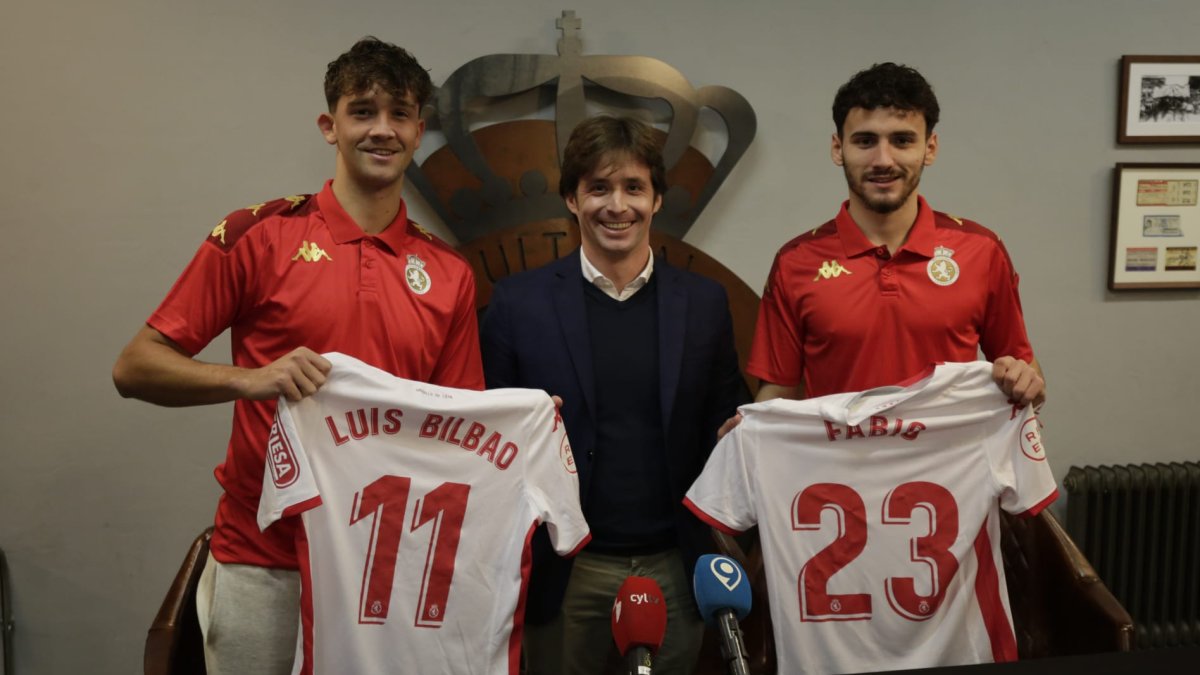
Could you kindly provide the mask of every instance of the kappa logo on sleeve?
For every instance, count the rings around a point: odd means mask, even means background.
[[[1040,434],[1040,423],[1037,417],[1031,417],[1022,425],[1020,441],[1023,454],[1031,460],[1040,462],[1045,461],[1046,458]]]
[[[226,227],[228,223],[228,219],[223,219],[212,231],[209,237],[218,238],[222,245],[226,243],[225,239],[226,235]]]
[[[298,477],[298,467],[295,454],[285,434],[281,433],[277,421],[272,427],[269,438],[267,452],[268,469],[271,473],[271,477],[275,486],[280,489],[285,488],[295,483]]]

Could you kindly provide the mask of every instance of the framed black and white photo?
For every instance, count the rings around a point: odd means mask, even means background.
[[[1200,56],[1168,56],[1124,55],[1121,62],[1120,105],[1118,129],[1118,143],[1200,143]]]
[[[1197,264],[1200,245],[1200,164],[1138,164],[1122,163],[1115,166],[1109,283],[1109,290],[1200,288],[1200,269]]]

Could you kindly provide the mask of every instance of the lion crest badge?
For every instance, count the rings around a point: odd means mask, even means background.
[[[934,256],[927,265],[927,274],[931,281],[940,286],[948,286],[954,284],[960,276],[960,269],[958,263],[952,258],[954,251],[943,246],[936,246]]]
[[[414,254],[407,254],[407,264],[405,270],[405,279],[411,291],[416,294],[423,295],[427,293],[431,287],[431,280],[424,268],[426,263]]]

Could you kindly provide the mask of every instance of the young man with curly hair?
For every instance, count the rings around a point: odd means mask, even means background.
[[[210,554],[197,595],[208,673],[290,674],[296,643],[300,588],[292,518],[260,531],[256,522],[268,435],[278,397],[299,400],[321,388],[332,366],[320,353],[340,351],[400,377],[453,387],[483,389],[474,304],[474,279],[468,264],[450,248],[409,220],[402,195],[403,177],[425,130],[419,113],[433,91],[429,75],[405,49],[366,37],[329,64],[324,84],[328,108],[316,121],[325,141],[336,148],[335,175],[317,195],[297,195],[240,208],[217,223],[165,299],[121,353],[112,373],[120,394],[171,407],[234,401],[233,427],[225,460],[214,472],[224,491],[218,504]],[[232,365],[199,362],[194,356],[226,328],[231,331]]]

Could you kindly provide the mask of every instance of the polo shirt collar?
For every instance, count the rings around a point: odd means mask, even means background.
[[[897,252],[910,251],[927,258],[933,258],[934,240],[936,230],[934,213],[922,196],[918,195],[918,214],[905,242]],[[873,250],[877,247],[869,241],[848,212],[849,200],[843,203],[835,219],[836,227],[847,257],[853,257]]]
[[[378,235],[368,235],[346,212],[338,201],[332,190],[333,180],[329,180],[317,196],[318,205],[331,234],[336,244],[344,244],[368,238],[384,243],[394,253],[400,251],[407,237],[407,211],[405,202],[401,199],[396,218]]]

